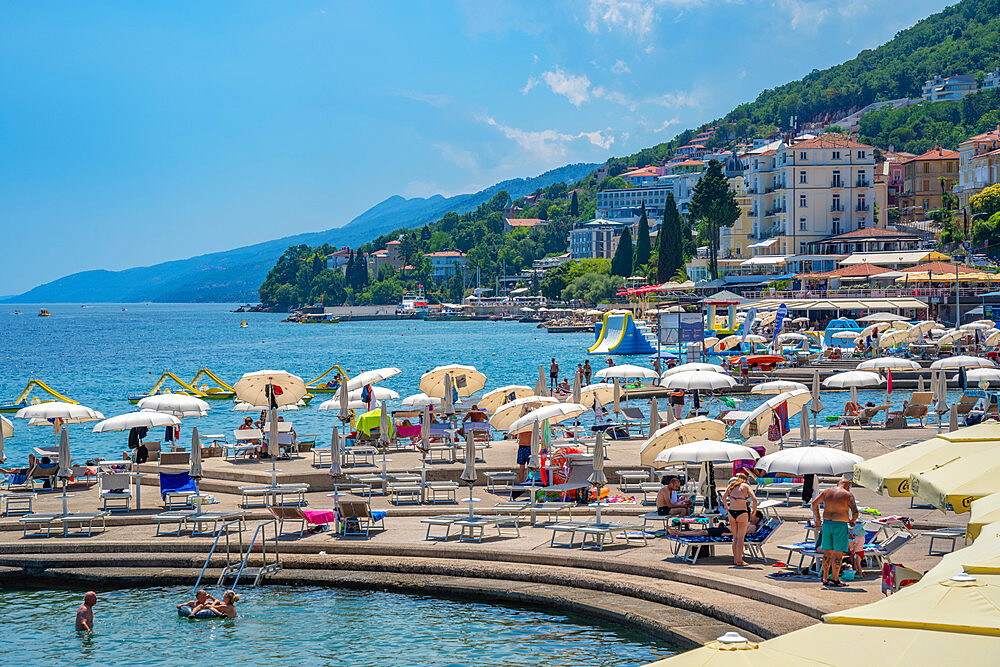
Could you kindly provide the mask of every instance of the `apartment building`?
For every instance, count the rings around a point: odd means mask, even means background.
[[[752,246],[757,255],[790,255],[806,253],[808,244],[827,237],[873,226],[875,148],[838,134],[829,133],[788,143],[782,142],[776,149],[743,155],[748,195],[752,198],[749,216],[752,226]],[[879,225],[884,226],[883,215]]]
[[[977,92],[977,84],[974,74],[963,74],[946,77],[936,76],[923,84],[921,94],[924,100],[932,102],[959,100],[967,95]]]
[[[343,273],[351,255],[351,250],[346,245],[333,253],[328,254],[327,257],[326,265],[328,269],[340,269]]]
[[[950,192],[959,177],[959,164],[960,156],[958,152],[944,149],[937,145],[932,149],[921,155],[911,158],[903,163],[903,193],[897,197],[904,220],[924,220],[929,212],[943,207],[943,195]]]
[[[998,128],[970,138],[960,143],[959,150],[958,182],[954,188],[959,200],[959,207],[967,207],[969,198],[986,187],[1000,182],[1000,125]]]
[[[599,218],[574,225],[569,235],[571,259],[600,258],[605,258],[609,259],[614,255],[620,235],[626,224]]]
[[[630,185],[639,187],[652,185],[659,176],[663,175],[664,171],[662,167],[651,166],[647,166],[624,173],[620,176]]]
[[[750,255],[753,250],[748,248],[753,242],[753,222],[749,215],[754,201],[747,190],[746,181],[742,175],[728,179],[729,183],[741,212],[740,216],[732,228],[724,228],[720,230],[720,257],[745,257]]]
[[[424,255],[430,262],[432,267],[431,276],[438,280],[442,280],[450,278],[456,273],[456,265],[460,271],[465,267],[467,260],[466,255],[459,251],[438,251]]]

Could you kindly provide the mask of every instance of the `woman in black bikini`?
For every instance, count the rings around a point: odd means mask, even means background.
[[[744,540],[748,530],[749,515],[756,514],[758,502],[745,474],[739,472],[730,482],[722,498],[722,502],[728,509],[730,520],[730,527],[733,534],[733,550],[734,564],[739,567],[745,567],[747,563],[743,560]]]

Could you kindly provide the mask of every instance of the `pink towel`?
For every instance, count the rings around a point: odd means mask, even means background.
[[[412,438],[416,439],[421,437],[421,429],[419,425],[411,425],[409,426],[401,425],[396,427],[398,437],[408,438]]]
[[[336,520],[336,514],[331,510],[302,510],[302,513],[310,524],[325,524],[334,523]]]

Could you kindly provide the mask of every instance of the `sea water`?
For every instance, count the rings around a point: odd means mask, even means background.
[[[283,314],[233,313],[234,304],[41,304],[0,306],[0,401],[13,400],[31,378],[39,378],[56,390],[110,417],[137,409],[127,401],[127,394],[147,392],[165,370],[188,382],[200,368],[209,368],[231,385],[245,372],[266,369],[285,369],[309,381],[337,363],[350,375],[380,366],[397,366],[403,373],[381,383],[404,397],[417,392],[420,374],[437,366],[453,363],[473,365],[487,375],[487,390],[509,384],[535,385],[542,365],[547,382],[549,362],[555,357],[562,377],[571,380],[578,364],[589,357],[594,371],[606,366],[606,357],[586,354],[594,338],[590,333],[550,334],[534,324],[498,321],[427,322],[420,320],[363,321],[332,324],[282,324]],[[126,447],[127,433],[91,434],[92,424],[69,425],[73,458],[79,462],[93,457],[120,458]],[[202,435],[231,434],[247,414],[232,411],[232,401],[216,400],[206,417],[184,419],[181,439],[186,442],[194,425]],[[21,465],[32,447],[54,445],[52,428],[15,419],[15,436],[6,441],[7,465]],[[336,394],[317,394],[309,406],[284,416],[295,424],[297,434],[318,434],[321,442],[329,440],[333,425],[339,425],[335,411],[320,411],[316,407]],[[848,396],[843,392],[824,392],[821,420],[840,413]],[[859,391],[859,400],[880,403],[887,397],[884,389]],[[770,396],[741,396],[738,409],[751,410]],[[616,356],[616,362],[652,366],[647,356]],[[40,307],[47,307],[53,317],[36,317]],[[648,401],[631,402],[648,415]],[[163,432],[157,428],[148,438],[162,440]],[[912,392],[895,393],[897,405]],[[798,416],[791,416],[791,429],[798,427]],[[713,415],[722,406],[713,403]],[[32,395],[45,397],[37,388]],[[400,401],[389,401],[390,410]]]
[[[640,665],[676,654],[680,650],[668,643],[597,620],[549,611],[379,591],[271,586],[243,591],[235,620],[190,620],[177,617],[175,606],[192,597],[190,587],[98,590],[94,634],[74,631],[74,617],[83,596],[83,590],[0,590],[0,606],[5,612],[0,634],[6,664],[219,665],[243,664],[304,665],[610,665],[621,666]]]

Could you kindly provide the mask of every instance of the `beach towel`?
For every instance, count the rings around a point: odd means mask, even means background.
[[[165,498],[166,493],[198,492],[194,481],[190,476],[188,471],[176,473],[159,473],[160,479],[159,478],[161,497]]]

